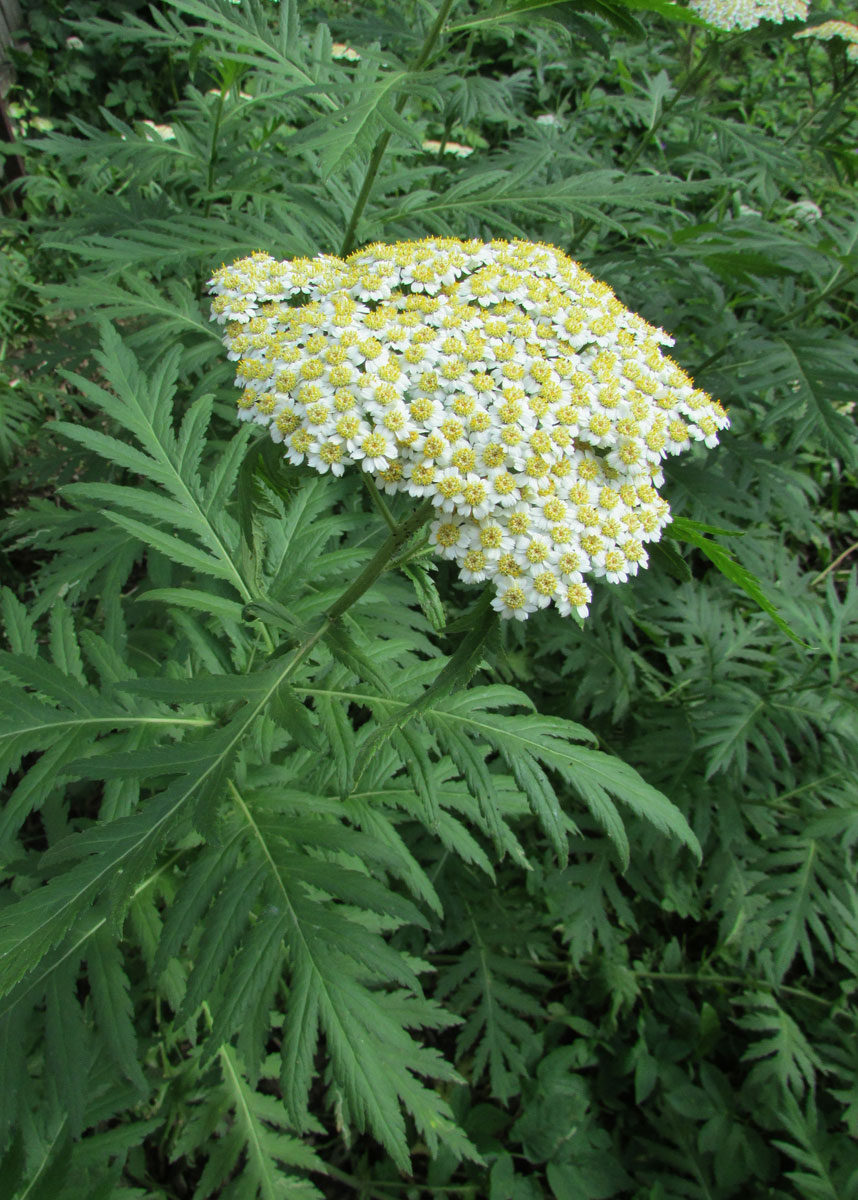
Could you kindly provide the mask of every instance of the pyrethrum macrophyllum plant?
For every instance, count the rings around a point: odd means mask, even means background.
[[[114,332],[106,331],[99,361],[106,387],[78,375],[71,380],[126,439],[73,423],[59,428],[83,449],[151,483],[73,482],[64,493],[75,501],[109,505],[112,525],[173,567],[140,598],[218,616],[224,632],[192,679],[122,678],[102,637],[78,634],[61,600],[54,607],[53,667],[38,658],[27,618],[9,593],[5,605],[17,653],[3,655],[3,670],[27,689],[28,726],[45,730],[43,764],[63,761],[72,776],[105,780],[103,819],[64,842],[49,882],[19,900],[3,933],[0,979],[16,1007],[41,993],[39,969],[70,936],[92,970],[96,1020],[118,1023],[111,1043],[124,1062],[135,1042],[117,958],[97,958],[100,907],[126,908],[142,890],[173,892],[169,873],[144,874],[166,850],[195,853],[191,874],[167,905],[151,964],[158,975],[182,952],[195,964],[170,990],[180,1028],[206,1013],[200,1066],[218,1056],[226,1078],[237,1069],[228,1045],[234,1037],[245,1070],[279,1073],[287,1119],[297,1131],[316,1128],[307,1107],[320,1035],[327,1051],[326,1077],[342,1123],[372,1133],[403,1168],[408,1164],[405,1110],[433,1152],[475,1153],[441,1093],[420,1078],[455,1079],[449,1063],[411,1030],[443,1030],[450,1015],[423,995],[420,966],[387,940],[392,930],[423,921],[416,903],[438,908],[433,884],[408,849],[407,827],[415,821],[452,852],[492,872],[477,835],[525,864],[516,829],[528,807],[562,860],[581,800],[627,862],[630,850],[617,802],[697,851],[696,839],[676,807],[619,759],[593,748],[580,725],[530,712],[527,696],[499,682],[467,686],[497,642],[492,610],[483,600],[449,633],[459,645],[443,657],[427,638],[427,621],[394,583],[399,568],[415,583],[425,611],[442,627],[443,602],[428,570],[435,549],[457,559],[462,573],[491,578],[501,616],[525,615],[553,599],[562,612],[586,606],[585,570],[617,580],[645,560],[642,541],[657,536],[669,515],[657,492],[662,457],[696,439],[712,442],[727,418],[658,348],[667,341],[573,263],[549,247],[452,241],[372,251],[355,259],[281,264],[261,255],[218,273],[216,302],[244,384],[240,411],[269,426],[266,499],[241,484],[260,453],[249,422],[229,440],[205,483],[199,477],[213,397],[200,395],[174,429],[175,353],[147,380]],[[356,462],[399,503],[396,513],[371,489],[389,536],[367,560],[361,540],[339,544],[344,532],[363,527],[360,472],[307,471]],[[31,772],[13,794],[0,833],[11,839],[37,797]],[[79,721],[107,734],[80,758]],[[71,1132],[87,1126],[87,1084],[81,1081]],[[269,1057],[271,1009],[280,1012],[277,1061]]]
[[[16,503],[11,542],[27,573],[3,594],[2,753],[12,772],[0,832],[10,905],[0,921],[3,1183],[28,1196],[261,1197],[323,1195],[460,1191],[496,1200],[663,1193],[669,1197],[782,1195],[793,1161],[801,1199],[848,1195],[854,936],[851,685],[858,593],[841,586],[848,485],[837,476],[838,513],[816,514],[833,448],[849,460],[851,216],[806,140],[843,101],[827,93],[786,150],[808,80],[789,74],[799,54],[816,71],[826,54],[763,26],[752,38],[676,37],[653,19],[652,42],[600,44],[601,17],[574,16],[591,41],[564,38],[516,4],[438,6],[334,6],[347,58],[308,4],[302,29],[295,4],[177,0],[118,28],[95,18],[80,41],[117,48],[146,76],[155,53],[180,100],[170,112],[147,106],[142,129],[96,110],[38,151],[58,162],[67,215],[40,217],[41,241],[74,257],[57,321],[38,363],[81,364],[52,398],[65,416],[24,460],[39,479]],[[791,621],[820,652],[810,660],[701,560],[672,554],[676,534],[695,541],[752,594],[753,582],[688,516],[731,526],[742,561],[780,583]],[[724,417],[667,357],[658,324],[677,332],[676,358],[732,405],[728,445],[705,454]],[[204,281],[221,257],[240,265],[217,273],[225,330],[208,324]],[[90,327],[68,325],[68,311],[116,322],[95,359]],[[265,277],[258,312],[236,284]],[[245,424],[237,429],[230,380],[238,371]],[[720,54],[708,93],[701,44]],[[468,144],[468,158],[450,165],[448,134]],[[824,332],[808,327],[817,304],[829,315]],[[761,116],[730,105],[753,94]],[[830,570],[814,559],[831,536]]]

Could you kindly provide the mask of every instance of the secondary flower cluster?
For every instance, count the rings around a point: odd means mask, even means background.
[[[673,340],[624,307],[609,289],[554,247],[526,242],[430,240],[370,246],[343,260],[330,256],[281,262],[261,252],[218,270],[211,281],[213,317],[226,325],[225,342],[237,368],[240,418],[266,426],[290,462],[337,474],[357,462],[387,491],[431,498],[438,511],[429,533],[437,554],[455,561],[464,582],[492,581],[498,594],[492,602],[502,616],[521,618],[547,605],[586,616],[591,595],[585,575],[621,582],[647,565],[646,543],[656,541],[669,518],[669,506],[659,495],[662,459],[700,441],[711,447],[728,423],[725,412],[659,349]]]
[[[850,22],[839,20],[831,20],[816,26],[807,28],[793,35],[796,39],[811,38],[822,41],[826,41],[836,37],[841,38],[849,43],[846,48],[846,56],[854,61],[858,61],[858,26]]]
[[[806,19],[808,7],[807,0],[690,0],[690,7],[701,17],[712,25],[723,30],[749,30],[755,28],[764,20],[780,24],[787,20]]]

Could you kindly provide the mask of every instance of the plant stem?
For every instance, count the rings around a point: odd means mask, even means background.
[[[432,500],[426,500],[393,530],[364,569],[328,610],[318,627],[289,654],[283,670],[277,677],[269,696],[261,701],[257,709],[261,709],[276,689],[292,677],[300,665],[346,611],[353,604],[362,596],[389,565],[399,547],[418,529],[423,525],[434,510]]]
[[[225,85],[222,84],[217,100],[214,121],[212,126],[210,150],[206,176],[206,199],[204,209],[204,218],[209,219],[213,203],[213,190],[218,153],[218,144],[220,128],[225,104]],[[197,291],[200,296],[204,297],[205,272],[201,266],[197,273]]]
[[[312,637],[313,645],[372,584],[384,570],[396,552],[411,535],[424,524],[434,510],[431,499],[424,501],[413,513],[402,522],[394,527],[388,537],[361,573],[327,612],[323,626]]]
[[[821,116],[826,115],[837,103],[841,107],[848,98],[848,93],[853,83],[858,81],[858,68],[846,75],[840,88],[833,91],[827,102],[820,107],[811,110],[799,123],[784,143],[784,146],[790,146],[801,133]]]
[[[758,977],[717,974],[703,974],[691,972],[662,972],[631,968],[630,974],[640,979],[666,983],[685,982],[700,986],[737,986],[751,990],[763,990],[773,993],[782,993],[832,1010],[832,1002],[801,988],[773,982]],[[572,965],[569,960],[562,959],[552,960],[527,957],[510,957],[507,962],[520,962],[539,969],[568,971]],[[455,955],[434,954],[426,956],[434,964],[456,964],[461,960]],[[849,1013],[843,1013],[851,1018]]]
[[[814,587],[824,580],[844,559],[858,549],[858,542],[854,542],[836,558],[818,575],[812,580],[809,586]]]
[[[749,989],[757,989],[775,993],[779,992],[831,1009],[831,1002],[815,995],[804,989],[771,982],[758,978],[715,974],[711,975],[677,972],[659,972],[633,969],[632,974],[638,978],[659,982],[686,982],[701,986],[706,985],[740,986]]]
[[[374,505],[387,525],[391,533],[396,530],[396,523],[384,499],[369,472],[362,471],[362,475],[363,481],[369,493]]]
[[[391,137],[391,130],[386,130],[379,137],[371,155],[365,176],[348,224],[340,251],[340,257],[346,257],[354,248],[357,226],[365,208],[378,171]],[[416,73],[424,67],[432,52],[455,0],[442,0],[436,18],[427,34],[418,56],[409,70]],[[408,98],[403,92],[395,102],[394,109],[397,115],[401,113]]]
[[[212,191],[214,184],[216,166],[218,158],[218,140],[225,102],[225,93],[224,86],[222,86],[217,99],[215,117],[212,128],[211,142],[206,181],[207,198],[204,212],[205,218],[209,216],[212,205]]]
[[[791,311],[774,322],[774,328],[779,327],[803,316],[822,302],[851,282],[858,276],[858,271],[852,271],[841,277],[843,266],[839,265],[828,284],[814,297],[801,306]]]
[[[327,1163],[324,1166],[324,1174],[342,1184],[353,1189],[368,1200],[391,1200],[387,1192],[379,1192],[367,1181],[359,1179]],[[401,1187],[410,1185],[375,1183],[379,1187]]]

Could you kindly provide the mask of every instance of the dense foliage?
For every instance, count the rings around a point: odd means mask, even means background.
[[[858,889],[853,858],[858,826],[856,499],[856,81],[843,43],[792,39],[800,22],[728,35],[665,3],[379,0],[370,3],[168,0],[151,7],[44,0],[30,5],[12,101],[29,175],[0,227],[4,246],[0,452],[5,460],[0,737],[7,792],[0,819],[0,1190],[18,1200],[465,1196],[504,1200],[795,1198],[829,1200],[858,1196]],[[677,337],[673,357],[731,412],[721,447],[670,461],[664,490],[678,519],[647,570],[625,585],[597,584],[586,622],[546,609],[523,623],[489,621],[478,591],[430,553],[407,495],[381,505],[354,469],[337,478],[290,465],[265,435],[236,423],[233,378],[204,289],[214,266],[261,248],[282,259],[431,235],[540,239],[571,254],[633,310]],[[853,15],[810,9],[810,22]]]

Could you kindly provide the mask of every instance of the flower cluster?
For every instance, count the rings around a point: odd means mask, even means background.
[[[711,25],[723,30],[749,30],[755,28],[764,20],[780,24],[787,20],[806,19],[808,7],[807,0],[690,0],[690,8]]]
[[[493,605],[503,616],[521,618],[552,603],[563,613],[586,616],[591,595],[585,575],[621,582],[648,564],[646,544],[658,539],[670,513],[659,493],[662,460],[698,442],[714,447],[728,417],[660,348],[673,340],[624,307],[609,289],[554,247],[524,242],[428,239],[391,245],[373,244],[343,260],[330,256],[281,262],[261,252],[218,270],[211,281],[213,317],[224,324],[229,357],[237,362],[240,418],[266,426],[290,462],[337,474],[357,462],[387,491],[431,498],[438,512],[429,532],[436,553],[456,562],[464,582],[491,580],[497,592]]]
[[[854,61],[858,61],[858,26],[850,22],[839,20],[830,20],[819,25],[807,28],[795,34],[794,37],[799,39],[810,38],[821,41],[827,41],[836,37],[844,39],[849,43],[846,48],[846,56]]]

